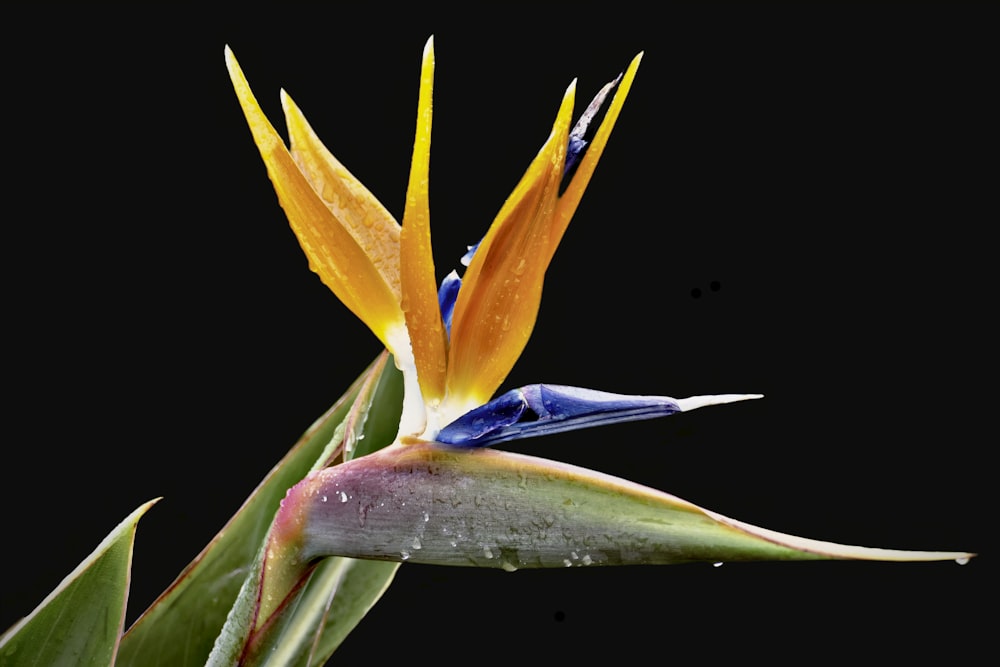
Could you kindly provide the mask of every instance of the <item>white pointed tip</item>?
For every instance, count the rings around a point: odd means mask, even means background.
[[[690,411],[702,407],[762,398],[764,394],[722,394],[720,395],[713,395],[695,396],[676,400],[682,412]]]

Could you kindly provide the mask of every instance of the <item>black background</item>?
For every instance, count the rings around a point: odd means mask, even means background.
[[[222,46],[231,45],[270,118],[280,127],[279,87],[290,91],[327,146],[399,217],[412,141],[421,48],[433,33],[437,52],[431,203],[437,266],[443,275],[481,234],[545,138],[566,85],[577,76],[580,106],[643,49],[643,64],[603,160],[550,269],[535,335],[504,387],[547,381],[632,393],[764,392],[765,400],[510,446],[630,478],[748,522],[811,537],[873,546],[982,551],[971,564],[771,563],[502,572],[404,565],[387,594],[335,656],[332,664],[982,664],[997,660],[988,637],[995,596],[991,386],[994,376],[996,133],[994,17],[975,6],[673,6],[637,11],[615,2],[603,6],[455,5],[453,10],[240,9],[225,13],[50,8],[9,21],[5,46],[5,433],[2,628],[29,611],[130,511],[151,497],[165,497],[139,524],[127,622],[131,622],[215,533],[272,465],[380,350],[374,337],[311,274],[278,205],[227,78]]]

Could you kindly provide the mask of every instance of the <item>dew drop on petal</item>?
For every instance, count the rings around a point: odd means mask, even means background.
[[[323,503],[327,502],[328,498],[326,495],[323,495],[321,499]]]
[[[340,499],[342,503],[346,503],[348,499],[348,498],[347,494],[343,491],[341,491],[340,494]]]
[[[412,544],[412,548],[416,550],[418,550],[422,547],[419,537],[414,537]]]
[[[410,558],[410,554],[407,550],[402,550],[400,553],[400,558],[405,561],[409,559]]]

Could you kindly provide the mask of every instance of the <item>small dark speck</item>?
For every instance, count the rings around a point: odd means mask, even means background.
[[[557,622],[563,622],[565,619],[565,612],[558,610],[553,615],[554,620]]]
[[[721,288],[721,283],[718,281],[712,281],[709,286],[710,290],[714,292],[718,292]]]
[[[696,299],[700,298],[702,293],[700,288],[695,288],[691,290],[691,296]]]

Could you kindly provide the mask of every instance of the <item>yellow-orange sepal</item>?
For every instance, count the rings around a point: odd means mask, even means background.
[[[590,180],[602,154],[632,85],[643,54],[641,51],[633,59],[624,73],[601,123],[590,142],[573,175],[559,199],[556,208],[556,220],[553,225],[553,250],[557,246],[575,211]]]
[[[351,224],[335,215],[297,164],[279,136],[260,108],[231,50],[226,47],[226,61],[234,88],[281,205],[308,259],[310,267],[349,309],[365,322],[381,341],[391,349],[390,340],[397,340],[404,325],[398,285],[387,282],[387,276],[376,266],[365,247],[349,231]],[[363,203],[361,210],[373,211],[382,206],[366,191],[353,190]],[[319,179],[320,170],[313,174]]]
[[[411,344],[420,390],[425,403],[434,403],[441,399],[445,390],[447,335],[443,323],[437,295],[435,270],[431,242],[428,186],[432,117],[432,99],[434,64],[433,37],[426,42],[423,54],[418,101],[417,124],[401,233],[400,256],[402,307]]]
[[[447,383],[448,401],[463,411],[487,401],[506,377],[528,341],[536,319],[544,275],[555,248],[553,224],[565,159],[575,91],[575,80],[565,93],[550,136],[498,214],[471,261],[456,303],[452,324]]]

